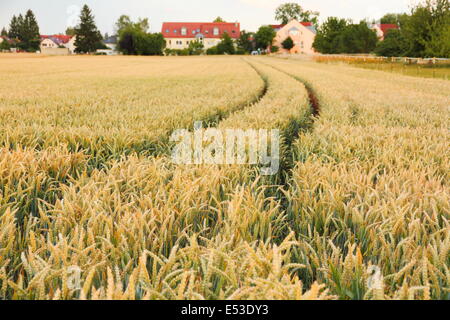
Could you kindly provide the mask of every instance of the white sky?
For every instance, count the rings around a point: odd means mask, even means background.
[[[239,21],[243,30],[255,31],[261,25],[275,23],[274,14],[275,8],[282,3],[289,2],[297,2],[306,9],[321,12],[320,21],[329,16],[335,16],[352,19],[358,21],[365,18],[378,19],[386,13],[394,12],[398,13],[408,11],[411,4],[418,0],[279,0],[128,0],[0,0],[0,28],[8,26],[12,15],[22,13],[31,8],[37,16],[41,34],[63,33],[67,27],[75,23],[79,11],[83,4],[88,4],[95,15],[97,24],[102,33],[112,33],[114,23],[120,15],[126,14],[135,19],[139,17],[149,17],[152,32],[160,32],[161,23],[165,21],[201,22],[212,21],[215,17],[220,16],[229,22]]]

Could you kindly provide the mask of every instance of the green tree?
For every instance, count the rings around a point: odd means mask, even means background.
[[[261,26],[255,35],[256,48],[261,49],[266,49],[272,44],[274,37],[275,39],[276,34],[275,30],[270,26]]]
[[[28,10],[23,20],[21,29],[21,33],[18,38],[22,41],[24,49],[28,51],[34,51],[39,49],[40,40],[40,36],[39,27],[35,16],[32,10]]]
[[[126,55],[162,55],[166,44],[167,43],[161,33],[153,34],[146,33],[149,28],[149,23],[147,18],[138,20],[137,22],[133,22],[128,16],[122,15],[116,23],[116,31],[118,34],[118,51]]]
[[[189,55],[200,55],[202,54],[204,50],[204,46],[203,43],[198,40],[194,40],[196,41],[191,41],[189,44],[189,49],[188,47],[189,53]]]
[[[140,35],[141,32],[131,27],[129,27],[121,30],[119,37],[118,44],[118,51],[126,55],[137,55],[136,44],[137,46],[137,40]]]
[[[218,54],[235,54],[235,48],[234,43],[232,39],[228,34],[226,31],[222,36],[221,39],[222,39],[220,43],[217,46],[217,50]]]
[[[212,22],[217,23],[223,23],[226,21],[224,20],[219,16]]]
[[[166,45],[166,41],[161,33],[156,33],[152,34],[146,33],[145,36],[145,44],[146,46],[141,50],[143,51],[139,51],[139,46],[138,49],[138,54],[147,55],[163,55],[163,52]]]
[[[428,28],[429,34],[428,38],[425,41],[425,50],[424,55],[431,57],[450,57],[449,43],[448,40],[449,39],[448,35],[450,31],[450,2],[441,0],[427,0],[424,7],[429,13],[431,17]]]
[[[84,5],[81,12],[80,17],[80,24],[75,28],[75,32],[76,38],[75,43],[76,49],[74,50],[78,53],[90,53],[95,51],[99,43],[102,39],[102,37],[96,26],[94,18],[90,9],[87,5]]]
[[[130,26],[121,31],[119,38],[118,47],[119,51],[126,55],[162,55],[165,47],[166,46],[166,42],[162,34],[159,33],[155,34],[151,34],[144,32],[138,28],[134,25],[135,26]]]
[[[148,18],[139,18],[137,22],[133,22],[130,17],[126,15],[121,15],[115,25],[116,32],[119,36],[122,31],[123,31],[130,27],[143,32],[148,32],[149,26],[149,22]]]
[[[378,40],[376,33],[368,27],[366,21],[362,21],[358,24],[350,24],[343,30],[339,36],[339,46],[338,53],[369,53],[373,51],[376,47]]]
[[[25,17],[20,14],[17,17],[13,16],[10,23],[9,33],[8,34],[9,38],[17,40],[17,45],[21,50],[30,51],[35,51],[39,49],[40,39],[39,27],[35,16],[32,10],[27,10]]]
[[[5,27],[3,27],[0,34],[1,36],[6,37],[8,36],[8,33]]]
[[[450,55],[448,42],[445,42],[447,38],[446,34],[449,32],[450,24],[449,25],[450,3],[448,0],[426,0],[413,8],[410,16],[404,18],[400,26],[402,33],[408,44],[405,55],[415,57],[430,57],[439,56],[446,57]]]
[[[289,37],[285,39],[282,43],[282,47],[287,50],[291,50],[294,46],[294,42],[292,38],[289,35]]]
[[[14,15],[11,20],[9,28],[9,35],[8,33],[9,38],[14,39],[19,39],[20,34],[21,24],[23,22],[23,18],[18,18],[22,16],[17,17]]]
[[[0,45],[0,52],[4,50],[5,50],[9,51],[11,47],[8,41],[9,40],[5,40],[1,42]]]
[[[385,14],[380,20],[380,23],[383,24],[395,24],[400,25],[401,20],[404,14],[391,13],[387,13],[389,14]]]
[[[254,49],[254,40],[253,42],[254,35],[253,33],[243,30],[238,40],[237,41],[238,48],[247,53],[251,53]]]
[[[130,17],[126,15],[121,15],[115,24],[115,30],[118,35],[121,31],[123,31],[127,28],[132,26],[133,24]]]
[[[289,22],[294,19],[298,20],[300,22],[304,21],[307,22],[312,22],[317,27],[318,23],[319,12],[316,12],[305,10],[297,3],[286,3],[279,6],[276,10],[275,15],[275,19],[283,24],[287,24]]]
[[[342,32],[344,31],[348,24],[347,20],[334,17],[329,17],[318,29],[313,45],[314,49],[319,52],[326,54],[333,54],[339,52],[339,38]]]
[[[68,27],[65,32],[66,35],[71,36],[75,36],[76,32],[75,28],[72,27]]]
[[[403,56],[405,54],[407,45],[406,40],[400,30],[394,29],[388,33],[383,41],[379,42],[375,50],[375,53],[380,56],[393,57]]]

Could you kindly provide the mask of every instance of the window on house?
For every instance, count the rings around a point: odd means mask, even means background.
[[[213,31],[213,33],[215,36],[219,35],[219,28],[215,27]]]
[[[170,33],[170,30],[168,29],[166,29],[166,33]]]
[[[181,34],[183,35],[187,35],[187,30],[184,26],[181,30]]]

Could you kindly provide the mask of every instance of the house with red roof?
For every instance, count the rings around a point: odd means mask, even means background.
[[[166,41],[167,48],[172,49],[183,49],[188,48],[190,43],[197,40],[203,43],[205,49],[207,49],[217,45],[221,40],[222,37],[226,32],[232,39],[237,40],[240,36],[240,23],[212,22],[165,22],[162,26],[162,33]]]
[[[299,22],[295,19],[284,25],[270,25],[276,31],[276,35],[273,42],[273,46],[277,46],[279,48],[279,52],[299,54],[314,54],[313,44],[315,39],[316,34],[316,30],[314,26],[311,22]],[[289,37],[294,41],[294,47],[289,50],[283,49],[282,43]]]
[[[395,29],[399,29],[399,26],[395,24],[371,24],[373,25],[369,25],[369,28],[374,31],[376,32],[378,37],[381,41],[385,39],[386,36],[389,31]]]
[[[41,52],[45,53],[45,51],[49,51],[51,50],[56,51],[53,49],[62,49],[66,48],[68,49],[68,53],[73,54],[75,51],[75,41],[76,37],[75,36],[63,35],[41,35],[41,42],[40,46]]]

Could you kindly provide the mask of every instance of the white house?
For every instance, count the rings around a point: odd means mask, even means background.
[[[104,43],[110,50],[115,51],[116,51],[117,47],[118,37],[116,36],[111,36],[104,40]]]
[[[41,41],[40,48],[42,53],[44,53],[50,49],[54,49],[52,51],[57,48],[62,49],[67,48],[70,54],[74,53],[76,48],[75,45],[76,36],[60,35],[41,35]]]
[[[219,22],[204,23],[200,22],[165,22],[162,26],[162,33],[166,41],[167,48],[172,49],[183,49],[188,48],[190,43],[194,41],[198,41],[202,43],[205,49],[211,48],[221,42],[222,37],[226,32],[233,40],[237,40],[240,36],[240,24],[237,22],[233,23]]]

